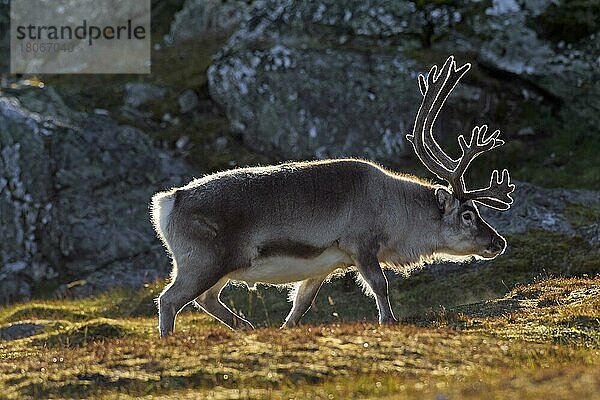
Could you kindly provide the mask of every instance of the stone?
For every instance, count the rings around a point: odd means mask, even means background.
[[[126,106],[133,108],[137,108],[150,101],[163,99],[166,94],[166,89],[162,87],[145,83],[127,83],[125,86],[125,97],[124,101]]]
[[[186,89],[178,98],[179,109],[181,114],[185,114],[191,112],[196,109],[199,105],[199,100],[198,95],[194,91],[190,89]]]
[[[207,35],[225,36],[235,30],[244,19],[247,18],[250,7],[247,1],[237,0],[221,1],[223,0],[187,0],[184,5],[181,11],[176,14],[169,33],[166,38],[167,44],[172,44],[190,39]]]
[[[542,111],[552,112],[565,119],[576,117],[577,123],[592,128],[600,123],[597,111],[600,107],[600,34],[593,34],[580,42],[560,47],[536,30],[536,18],[542,18],[550,7],[561,7],[551,0],[497,0],[474,4],[468,0],[442,3],[378,0],[363,2],[350,0],[311,2],[296,2],[288,0],[266,0],[253,3],[248,16],[217,55],[208,72],[210,95],[225,111],[232,129],[242,134],[245,142],[256,150],[277,158],[319,158],[335,156],[360,156],[390,164],[411,152],[403,136],[410,131],[420,98],[416,85],[417,74],[426,72],[432,63],[442,63],[449,54],[456,54],[459,62],[476,61],[474,70],[456,89],[441,116],[435,133],[443,140],[446,133],[470,130],[484,109],[488,121],[514,137],[519,132],[530,134],[528,125],[518,119],[526,103]],[[465,53],[477,55],[471,61],[460,56]]]
[[[233,129],[242,133],[247,144],[260,151],[290,159],[356,156],[379,160],[394,160],[407,151],[403,133],[409,132],[420,97],[409,68],[412,62],[401,57],[381,56],[375,59],[357,53],[320,53],[293,49],[278,45],[266,50],[244,51],[211,66],[208,73],[211,97],[223,106]]]
[[[515,182],[516,189],[512,196],[515,200],[511,207],[508,211],[499,211],[483,207],[479,207],[482,217],[488,221],[500,232],[506,234],[521,234],[530,229],[540,229],[557,232],[571,236],[578,234],[587,239],[591,245],[598,246],[592,233],[584,235],[570,223],[565,214],[565,208],[570,204],[576,204],[591,207],[600,207],[600,192],[591,190],[580,190],[554,189],[544,188],[524,182]],[[594,227],[589,227],[590,232],[597,232],[598,224]]]
[[[0,237],[0,302],[26,299],[41,282],[86,279],[88,287],[97,291],[107,289],[116,282],[106,279],[87,279],[90,274],[97,276],[119,269],[130,277],[121,281],[143,283],[146,278],[167,274],[169,262],[154,233],[149,220],[148,205],[154,191],[183,183],[192,175],[187,166],[163,151],[154,148],[148,136],[135,128],[119,125],[105,115],[77,113],[67,107],[51,88],[6,91],[0,98]]]

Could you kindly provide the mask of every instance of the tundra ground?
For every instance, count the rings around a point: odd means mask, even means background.
[[[600,398],[600,278],[541,278],[529,285],[518,285],[503,296],[488,301],[447,308],[433,307],[425,312],[406,317],[400,325],[383,327],[370,322],[345,322],[316,325],[311,323],[289,330],[267,327],[251,332],[232,332],[206,315],[190,308],[179,314],[175,335],[161,341],[158,337],[151,299],[161,289],[158,283],[135,293],[120,291],[94,298],[78,300],[36,301],[0,309],[0,331],[5,335],[15,326],[33,330],[28,337],[0,341],[0,397],[10,399],[45,398],[273,398],[316,398],[333,399],[362,398],[553,398]],[[335,282],[320,295],[327,301],[333,297],[340,301],[340,313],[344,315],[345,302],[371,302],[341,294]],[[329,312],[320,308],[312,314]]]

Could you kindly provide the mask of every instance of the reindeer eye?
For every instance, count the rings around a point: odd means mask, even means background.
[[[467,211],[463,213],[462,212],[462,217],[464,221],[470,222],[470,221],[474,220],[474,215],[471,211]]]

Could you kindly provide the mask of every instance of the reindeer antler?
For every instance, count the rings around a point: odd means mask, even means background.
[[[486,137],[487,125],[476,126],[472,131],[468,142],[462,134],[457,138],[463,154],[457,160],[453,159],[442,150],[434,138],[432,130],[435,120],[447,98],[463,75],[469,70],[471,65],[468,63],[457,69],[454,59],[451,55],[446,61],[438,73],[435,64],[431,69],[427,77],[419,74],[419,86],[423,99],[415,120],[413,133],[406,136],[413,146],[417,155],[424,165],[433,173],[450,184],[456,197],[461,200],[473,200],[492,208],[503,210],[509,209],[513,201],[510,195],[516,187],[510,183],[510,177],[508,171],[504,168],[501,179],[497,170],[492,171],[490,184],[487,188],[468,191],[465,186],[464,179],[464,173],[472,161],[479,155],[503,145],[504,141],[499,139],[500,131],[496,130]]]

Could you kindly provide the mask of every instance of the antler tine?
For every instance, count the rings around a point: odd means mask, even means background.
[[[484,138],[487,131],[487,125],[482,126],[473,128],[469,142],[467,143],[464,136],[460,135],[458,139],[462,154],[458,161],[457,165],[448,177],[449,182],[453,188],[457,197],[464,197],[466,191],[464,183],[464,174],[469,165],[477,156],[494,148],[498,147],[504,143],[502,140],[498,139],[500,132],[499,130],[494,131],[488,138]]]
[[[501,179],[497,170],[492,173],[490,183],[487,188],[470,191],[465,190],[464,173],[475,158],[481,154],[503,145],[504,141],[499,139],[500,131],[496,130],[486,137],[488,125],[476,126],[472,131],[468,142],[462,134],[457,138],[462,152],[461,156],[456,161],[450,157],[440,148],[433,135],[432,129],[438,114],[447,98],[463,75],[470,69],[470,63],[466,64],[457,69],[454,59],[451,55],[446,61],[438,73],[437,66],[432,66],[427,77],[419,75],[419,86],[423,99],[416,118],[412,134],[406,136],[413,146],[418,157],[429,170],[440,178],[447,181],[452,187],[456,198],[463,200],[472,200],[477,201],[489,207],[504,210],[509,208],[513,201],[510,195],[514,190],[514,185],[510,183],[510,177],[507,170],[503,170]]]
[[[466,192],[464,195],[465,199],[470,199],[481,203],[488,207],[501,210],[508,210],[513,202],[513,198],[509,195],[515,190],[515,185],[510,182],[510,175],[508,170],[504,169],[500,178],[498,169],[493,171],[490,179],[490,183],[487,188]]]
[[[412,134],[409,134],[405,137],[412,143],[417,155],[424,165],[433,173],[442,179],[446,179],[446,175],[450,172],[440,161],[425,144],[425,140],[424,129],[432,109],[438,100],[440,92],[448,78],[454,62],[452,55],[446,61],[438,73],[436,65],[432,66],[426,78],[421,73],[419,76],[419,87],[423,97],[422,102],[416,117]]]
[[[448,58],[451,59],[449,73],[447,80],[440,86],[437,98],[427,118],[426,124],[424,128],[425,143],[431,152],[447,170],[454,170],[458,164],[458,160],[454,160],[446,153],[442,149],[434,138],[432,129],[435,122],[442,107],[450,94],[461,78],[470,70],[471,64],[467,63],[457,69],[456,64],[452,56]]]

